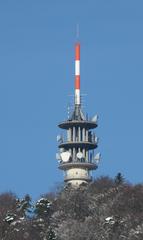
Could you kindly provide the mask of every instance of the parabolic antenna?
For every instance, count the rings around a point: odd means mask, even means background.
[[[99,139],[98,137],[95,137],[95,141],[98,145]]]
[[[83,158],[83,153],[82,152],[78,152],[77,155],[78,160],[79,159]]]
[[[61,135],[57,135],[57,142],[63,141],[62,140],[62,136]]]
[[[64,148],[60,148],[59,152],[60,150],[60,153],[65,152]]]
[[[92,121],[97,123],[98,119],[98,115],[94,115],[96,116],[93,116],[91,120],[92,120]]]
[[[56,160],[61,160],[61,157],[59,153],[56,153]]]
[[[98,164],[101,158],[101,153],[97,153],[94,158],[94,159],[96,162]]]
[[[66,151],[67,152],[63,152],[59,155],[61,155],[61,158],[63,162],[68,162],[70,158],[71,154],[70,152]]]

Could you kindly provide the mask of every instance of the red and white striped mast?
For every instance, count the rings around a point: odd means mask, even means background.
[[[79,105],[78,106],[81,104],[80,93],[80,43],[76,43],[75,48],[75,105]]]

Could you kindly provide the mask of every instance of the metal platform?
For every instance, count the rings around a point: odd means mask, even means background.
[[[72,142],[74,141],[70,142],[66,141],[68,142],[64,142],[60,144],[59,143],[59,148],[63,148],[69,150],[67,149],[75,147],[78,148],[84,148],[89,150],[97,148],[97,143],[95,142],[88,142],[86,141],[82,142],[84,141],[80,142]]]
[[[96,122],[90,121],[81,121],[71,120],[73,121],[67,120],[69,121],[65,121],[58,124],[59,127],[63,129],[68,129],[74,126],[77,127],[75,126],[88,129],[93,129],[97,127],[98,126]]]

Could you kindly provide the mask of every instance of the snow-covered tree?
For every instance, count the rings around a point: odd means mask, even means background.
[[[35,207],[35,211],[34,211],[37,216],[42,217],[48,217],[48,215],[50,212],[51,207],[52,203],[51,201],[50,201],[46,198],[43,197],[41,198],[36,202]]]

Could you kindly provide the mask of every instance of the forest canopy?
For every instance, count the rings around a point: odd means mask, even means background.
[[[113,179],[105,176],[98,178],[93,182],[87,186],[82,185],[79,189],[74,189],[71,187],[65,187],[61,186],[58,190],[44,194],[34,203],[28,194],[21,199],[18,198],[14,193],[8,192],[0,194],[0,239],[3,240],[78,240],[128,240],[143,239],[143,184],[133,185],[125,181],[120,173]]]

